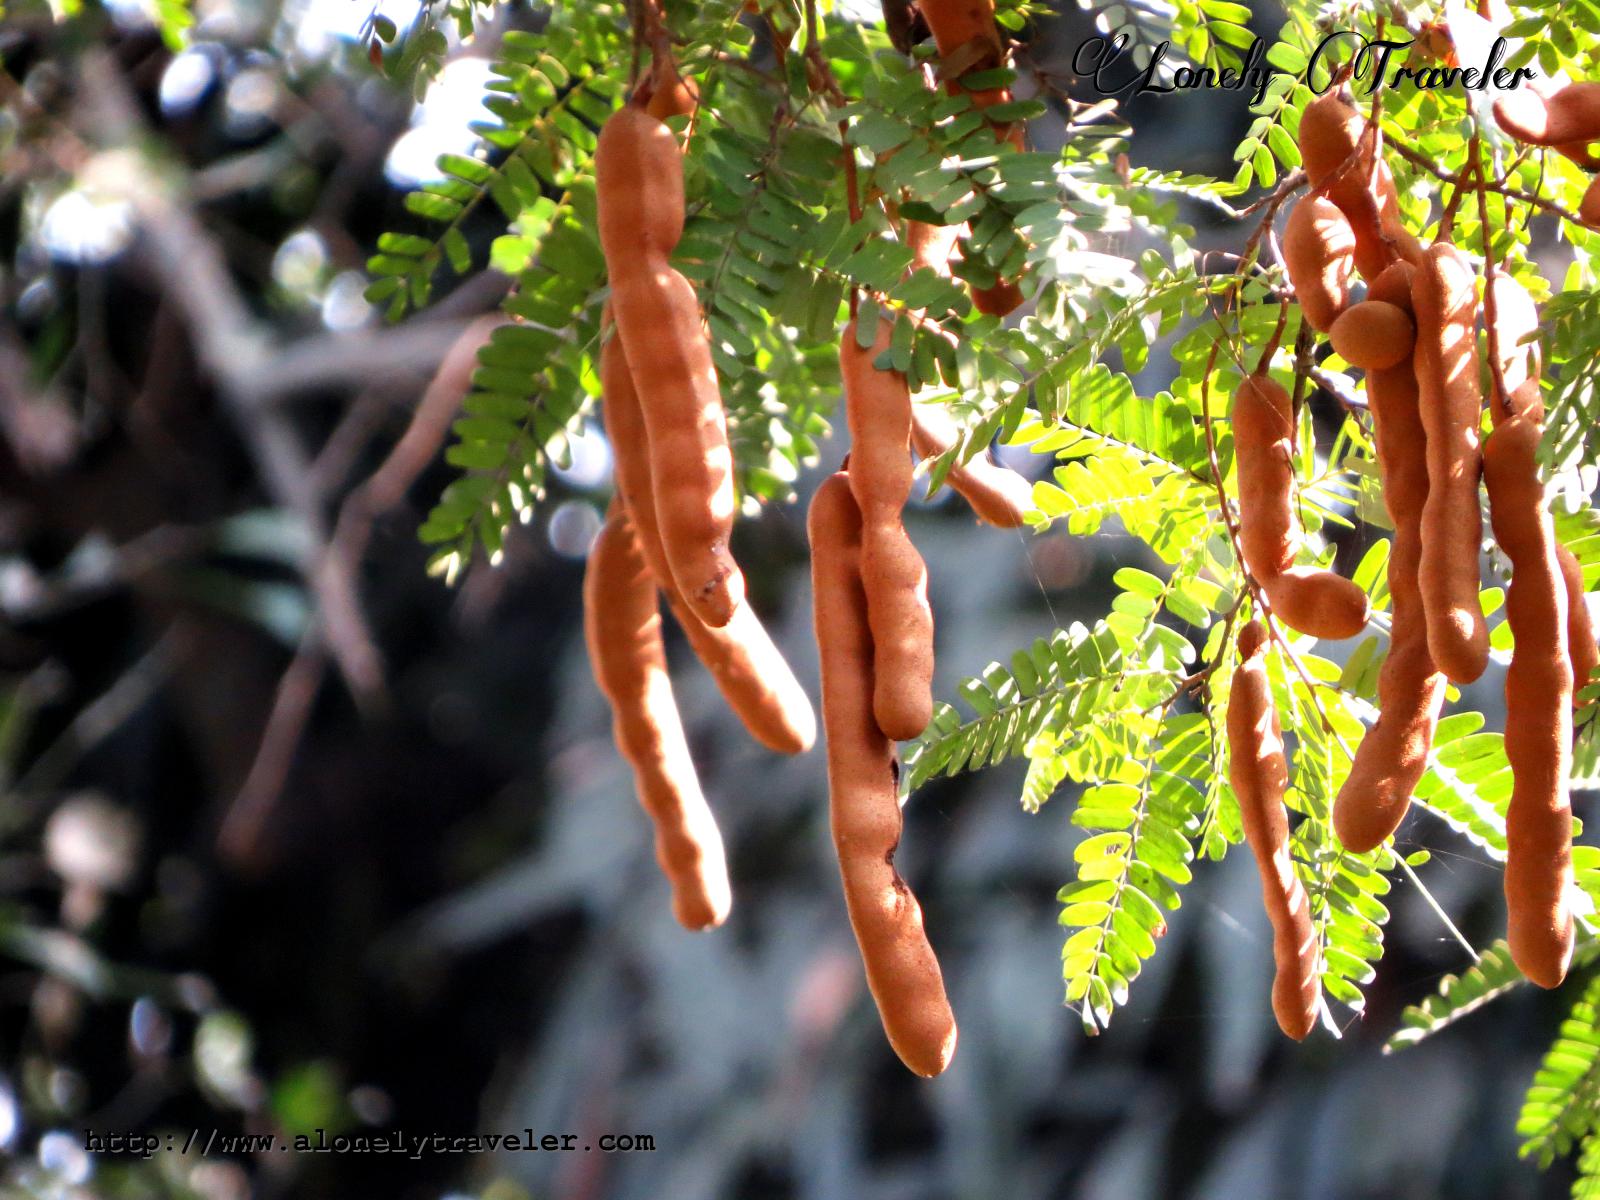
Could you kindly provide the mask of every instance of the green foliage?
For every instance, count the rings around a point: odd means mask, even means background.
[[[441,177],[406,196],[406,210],[436,231],[429,236],[393,233],[383,235],[367,270],[376,277],[365,293],[371,303],[384,304],[390,321],[428,303],[437,271],[443,266],[458,276],[473,268],[473,258],[462,227],[485,199],[493,200],[509,230],[494,243],[493,265],[511,275],[524,270],[538,258],[558,269],[571,240],[550,242],[551,232],[573,213],[572,188],[589,175],[597,128],[617,101],[621,86],[607,68],[624,43],[618,26],[589,17],[578,23],[561,8],[541,35],[507,31],[485,103],[497,119],[473,125],[482,142],[476,156],[444,155],[437,162]]]
[[[1593,1142],[1600,1134],[1600,977],[1592,978],[1560,1029],[1557,1040],[1551,1045],[1527,1093],[1517,1123],[1521,1156],[1534,1158],[1541,1167],[1548,1167],[1556,1156],[1568,1154],[1576,1141]]]
[[[1480,952],[1479,960],[1460,975],[1448,974],[1441,980],[1436,994],[1425,999],[1421,1004],[1408,1007],[1401,1015],[1402,1027],[1384,1044],[1384,1053],[1390,1053],[1413,1046],[1439,1032],[1509,991],[1527,982],[1512,960],[1505,940],[1499,940]]]
[[[1082,791],[1072,821],[1093,832],[1075,847],[1076,880],[1060,891],[1060,923],[1072,929],[1062,951],[1067,1004],[1076,1005],[1087,1033],[1095,1034],[1109,1023],[1113,1008],[1127,1001],[1128,990],[1166,930],[1165,912],[1181,905],[1180,889],[1193,878],[1189,866],[1206,808],[1205,778],[1211,766],[1204,714],[1192,713],[1169,717],[1170,705],[1163,705],[1158,715],[1124,713],[1108,740],[1122,742],[1123,753],[1141,751],[1142,757],[1117,762],[1103,752],[1090,776],[1100,780]]]
[[[1437,992],[1419,1004],[1406,1008],[1401,1017],[1402,1027],[1385,1043],[1384,1052],[1390,1053],[1411,1047],[1441,1031],[1507,993],[1529,983],[1511,959],[1509,950],[1503,938],[1498,940],[1480,952],[1479,960],[1459,975],[1446,975],[1439,983]],[[1600,942],[1584,937],[1574,951],[1574,969],[1588,966],[1600,957]]]

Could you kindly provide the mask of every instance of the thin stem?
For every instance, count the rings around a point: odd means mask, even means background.
[[[1416,874],[1405,858],[1396,852],[1396,861],[1407,878],[1418,890],[1424,900],[1448,931],[1472,959],[1475,964],[1481,961],[1481,957],[1455,924],[1448,914]]]

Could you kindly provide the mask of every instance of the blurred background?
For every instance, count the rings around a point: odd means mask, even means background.
[[[1397,883],[1385,957],[1363,1020],[1295,1047],[1277,1034],[1268,1005],[1271,947],[1249,857],[1201,865],[1128,1009],[1094,1040],[1062,1002],[1057,903],[1077,835],[1060,803],[1028,816],[1017,803],[1020,767],[933,785],[912,799],[898,862],[921,897],[962,1028],[954,1067],[934,1083],[907,1075],[883,1041],[845,917],[827,827],[822,751],[782,761],[747,738],[678,640],[668,647],[700,775],[728,842],[736,907],[723,930],[694,936],[677,927],[582,647],[579,605],[584,556],[610,494],[609,450],[597,432],[579,440],[536,518],[452,588],[426,577],[416,527],[450,476],[438,453],[471,353],[507,281],[472,273],[405,325],[387,328],[363,298],[365,259],[441,152],[467,152],[496,37],[542,20],[522,3],[494,8],[418,102],[370,70],[357,0],[200,3],[181,51],[162,40],[160,0],[7,7],[0,28],[0,1086],[0,1195],[141,1197],[986,1198],[1117,1200],[1508,1198],[1564,1194],[1569,1177],[1516,1161],[1515,1110],[1561,1010],[1527,988],[1410,1053],[1379,1053],[1398,1016],[1466,958],[1415,890]],[[1035,636],[1106,611],[1117,566],[1152,564],[1132,539],[995,532],[941,496],[908,522],[930,566],[939,640],[938,695]],[[192,1129],[207,1133],[518,1132],[646,1137],[653,1151],[449,1155],[181,1152]],[[736,535],[754,604],[815,695],[802,506],[772,507]],[[1133,162],[1228,175],[1246,98],[1209,91],[1197,102],[1148,97],[1131,107]],[[1498,933],[1500,874],[1436,823],[1405,826],[1401,845],[1435,848],[1422,878],[1476,945]],[[1034,58],[1062,70],[1093,19],[1073,9],[1040,26]],[[145,1157],[85,1150],[85,1132],[173,1136],[180,1149]],[[1234,246],[1237,232],[1197,209],[1201,246]],[[465,227],[481,261],[499,220],[487,211]],[[1467,697],[1494,718],[1500,687],[1492,674]],[[1037,146],[1060,143],[1053,116],[1030,131]],[[415,6],[396,0],[380,9],[404,28]]]

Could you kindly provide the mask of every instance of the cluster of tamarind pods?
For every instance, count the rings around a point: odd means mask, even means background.
[[[733,467],[715,368],[694,288],[670,263],[685,221],[681,149],[668,120],[695,113],[696,91],[663,54],[630,100],[604,123],[595,152],[599,234],[611,284],[599,361],[605,423],[615,462],[616,500],[591,551],[585,578],[585,629],[592,670],[613,712],[614,740],[633,769],[636,793],[655,827],[656,851],[680,923],[693,930],[717,926],[729,913],[731,894],[721,835],[698,782],[666,670],[658,591],[731,708],[756,738],[775,752],[802,753],[815,739],[815,718],[808,698],[748,604],[729,542],[735,509]],[[928,459],[948,452],[957,436],[946,413],[914,402],[906,376],[875,362],[889,347],[891,325],[859,331],[854,317],[842,331],[839,353],[851,450],[844,466],[816,490],[808,519],[830,794],[830,821],[849,917],[889,1042],[910,1069],[927,1077],[943,1071],[955,1050],[955,1022],[916,899],[893,865],[901,830],[894,742],[921,735],[931,718],[934,646],[926,567],[901,522],[914,479],[912,453]],[[947,482],[988,523],[1015,528],[1031,504],[1031,485],[983,453],[949,471]],[[963,30],[987,22],[992,51],[969,56],[963,71],[993,64],[1000,52],[991,9],[924,3],[939,46],[969,44]],[[918,268],[947,272],[960,229],[901,222]],[[1009,312],[1022,298],[1013,281],[972,292],[984,311]],[[1009,94],[995,89],[972,93],[979,108],[1001,103]]]
[[[1305,320],[1365,377],[1383,499],[1396,529],[1386,570],[1392,607],[1390,647],[1378,677],[1378,719],[1362,739],[1332,811],[1335,834],[1351,851],[1371,851],[1397,830],[1427,764],[1447,682],[1470,684],[1486,670],[1490,640],[1479,598],[1481,531],[1478,485],[1485,484],[1493,533],[1512,570],[1505,606],[1514,644],[1505,684],[1505,749],[1513,776],[1504,882],[1510,953],[1526,977],[1547,988],[1562,982],[1572,954],[1570,756],[1574,703],[1600,661],[1577,561],[1556,539],[1535,459],[1542,432],[1537,309],[1525,289],[1502,271],[1481,289],[1475,265],[1444,233],[1426,248],[1401,224],[1394,182],[1360,113],[1335,88],[1312,102],[1302,114],[1299,142],[1310,192],[1290,212],[1282,241],[1284,265]],[[1288,768],[1265,672],[1266,626],[1252,620],[1240,635],[1227,724],[1231,777],[1275,932],[1274,1014],[1289,1037],[1304,1038],[1316,1020],[1319,966],[1307,895],[1292,871],[1283,798]],[[1265,370],[1270,351],[1236,394],[1232,421],[1239,477],[1239,547],[1265,607],[1284,626],[1319,637],[1354,637],[1367,623],[1367,599],[1354,584],[1328,571],[1294,566],[1299,548],[1290,510],[1295,419],[1288,393]],[[1574,84],[1546,96],[1502,97],[1494,109],[1505,132],[1529,145],[1550,146],[1592,167],[1587,143],[1600,139],[1600,84]],[[1483,407],[1478,331],[1481,311],[1487,331],[1491,434],[1480,447]],[[1352,299],[1357,275],[1366,281],[1365,299]]]
[[[1507,274],[1492,280],[1491,436],[1481,449],[1477,274],[1444,236],[1425,249],[1402,225],[1394,181],[1356,109],[1335,89],[1304,110],[1298,137],[1311,193],[1292,208],[1283,237],[1284,264],[1305,320],[1365,375],[1381,483],[1395,533],[1388,564],[1392,635],[1378,683],[1380,716],[1361,743],[1332,812],[1336,834],[1350,850],[1372,850],[1396,830],[1427,764],[1447,682],[1470,683],[1486,669],[1489,637],[1479,602],[1479,478],[1487,485],[1493,531],[1513,570],[1506,606],[1515,644],[1507,681],[1506,753],[1514,775],[1505,880],[1511,953],[1531,980],[1555,987],[1571,957],[1569,756],[1574,695],[1600,663],[1577,562],[1555,540],[1534,458],[1542,427],[1534,303]],[[599,232],[612,286],[600,363],[606,427],[615,458],[616,499],[590,556],[585,583],[586,636],[595,676],[613,711],[615,740],[632,767],[679,922],[694,930],[722,923],[732,902],[722,840],[697,780],[666,670],[658,591],[731,707],[759,742],[780,753],[808,750],[817,732],[810,701],[748,605],[729,543],[735,509],[732,459],[709,340],[692,285],[670,265],[685,224],[681,148],[666,120],[695,113],[696,92],[663,54],[631,99],[604,124],[596,155]],[[914,403],[906,376],[877,362],[889,346],[890,325],[861,330],[854,315],[842,331],[839,356],[852,453],[815,492],[808,519],[833,837],[849,916],[888,1041],[911,1070],[931,1077],[952,1058],[957,1028],[916,899],[893,865],[901,831],[894,741],[917,737],[932,718],[933,628],[925,565],[901,522],[913,480],[912,458],[945,454],[955,437],[940,409]],[[1320,1007],[1320,959],[1307,895],[1293,867],[1284,794],[1289,772],[1265,663],[1271,635],[1259,616],[1240,630],[1226,722],[1232,783],[1274,931],[1274,1015],[1289,1037],[1305,1038]],[[1232,418],[1239,482],[1238,539],[1262,614],[1315,638],[1350,638],[1367,626],[1370,605],[1360,587],[1328,570],[1301,566],[1292,508],[1295,415],[1289,393],[1267,373],[1270,348],[1236,394]],[[1600,138],[1600,85],[1576,84],[1549,95],[1501,102],[1496,115],[1510,135],[1597,168],[1586,144]],[[922,0],[952,91],[963,72],[1004,62],[991,7],[982,0]],[[1028,482],[980,454],[946,479],[989,524],[1018,526],[1031,502]],[[947,272],[960,229],[901,221],[916,270]],[[971,291],[979,310],[1005,314],[1022,300],[1015,280]],[[1002,88],[970,91],[980,109],[1010,99]],[[1600,192],[1591,185],[1581,214],[1592,223]],[[995,125],[996,137],[1019,142],[1020,128]]]

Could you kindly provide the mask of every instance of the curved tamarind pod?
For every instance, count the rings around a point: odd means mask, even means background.
[[[750,605],[740,605],[726,627],[707,627],[685,603],[671,575],[656,516],[649,452],[642,413],[620,342],[613,335],[603,345],[600,360],[605,426],[613,450],[617,488],[626,503],[642,554],[695,655],[704,664],[730,708],[757,740],[776,752],[790,754],[806,751],[815,742],[816,717],[806,694]]]
[[[1551,100],[1564,90],[1564,86],[1554,86],[1548,79],[1537,79],[1514,91],[1505,93],[1496,99],[1494,107],[1496,122],[1512,138],[1526,144],[1545,145],[1566,157],[1583,170],[1591,171],[1600,170],[1600,155],[1592,151],[1589,144],[1600,136],[1595,134],[1557,142],[1549,140],[1548,134],[1572,132],[1575,124],[1581,124],[1583,113],[1569,108],[1563,116],[1558,109],[1556,120],[1552,121]]]
[[[681,924],[692,931],[720,925],[730,910],[731,898],[721,836],[698,783],[667,673],[655,587],[641,555],[625,510],[615,507],[591,549],[584,581],[585,634],[592,670],[611,707],[615,743],[633,768],[637,796],[655,826],[656,857],[672,888],[674,913]]]
[[[1351,365],[1368,371],[1385,369],[1409,360],[1415,341],[1415,326],[1407,310],[1388,302],[1369,298],[1350,306],[1336,318],[1328,333],[1334,349]]]
[[[981,520],[997,528],[1016,528],[1025,524],[1025,514],[1033,509],[1032,486],[1022,475],[1000,464],[985,449],[966,463],[958,463],[946,474],[945,483],[962,497]],[[911,444],[919,457],[925,459],[938,457],[947,452],[955,442],[955,435],[947,414],[935,405],[920,404],[912,407]]]
[[[1342,845],[1357,853],[1374,849],[1393,833],[1403,821],[1416,785],[1426,769],[1447,684],[1430,656],[1418,572],[1421,549],[1421,516],[1428,490],[1425,438],[1418,402],[1418,385],[1410,354],[1397,365],[1368,372],[1366,385],[1384,501],[1395,527],[1387,568],[1392,614],[1389,649],[1378,675],[1378,719],[1363,737],[1333,807],[1332,823]],[[1369,294],[1378,301],[1393,304],[1409,315],[1414,268],[1402,261],[1390,266],[1373,283]]]
[[[1494,429],[1484,451],[1484,473],[1494,534],[1513,567],[1505,604],[1515,643],[1505,685],[1506,707],[1505,752],[1512,769],[1513,789],[1506,816],[1507,856],[1504,884],[1508,910],[1508,942],[1513,959],[1528,978],[1542,987],[1555,988],[1565,976],[1573,945],[1573,921],[1567,895],[1572,883],[1571,850],[1572,813],[1568,794],[1573,676],[1569,655],[1567,594],[1536,463],[1541,424],[1530,414],[1519,411]]]
[[[1268,595],[1274,613],[1293,628],[1319,638],[1353,637],[1365,625],[1371,604],[1356,583],[1321,568],[1295,566],[1300,541],[1292,528],[1293,434],[1292,400],[1284,389],[1264,373],[1246,377],[1235,397],[1232,422],[1238,475],[1240,539],[1247,567]]]
[[[1348,221],[1340,209],[1329,198],[1309,197],[1298,202],[1290,212],[1282,244],[1286,270],[1307,322],[1321,332],[1328,332],[1338,316],[1348,304],[1356,243]]]
[[[1574,706],[1580,708],[1594,701],[1580,699],[1577,694],[1588,684],[1594,682],[1594,670],[1600,666],[1600,652],[1587,602],[1581,566],[1569,549],[1558,543],[1556,552],[1567,596],[1568,612],[1567,631],[1569,656],[1573,678]]]
[[[1524,144],[1552,148],[1581,147],[1586,151],[1588,144],[1600,140],[1600,82],[1581,82],[1568,84],[1548,95],[1529,87],[1501,93],[1494,102],[1493,109],[1496,121],[1509,136]]]
[[[601,131],[595,156],[600,240],[611,278],[613,314],[645,416],[653,467],[653,488],[662,539],[676,584],[693,611],[707,626],[726,626],[744,598],[744,579],[728,548],[735,512],[732,459],[717,378],[694,287],[670,265],[670,255],[682,233],[684,220],[682,163],[677,141],[666,125],[631,103],[610,116]]]
[[[891,325],[881,321],[871,350],[860,349],[852,321],[841,338],[840,361],[851,441],[849,483],[863,518],[862,577],[875,652],[874,710],[880,729],[892,739],[905,740],[921,735],[932,715],[933,619],[927,596],[927,568],[903,527],[902,512],[914,479],[909,449],[912,408],[907,378],[895,370],[878,371],[872,363],[890,344]]]
[[[1447,242],[1435,242],[1414,276],[1412,295],[1418,333],[1415,356],[1429,472],[1429,492],[1422,519],[1421,587],[1427,616],[1429,649],[1436,663],[1452,681],[1463,685],[1479,678],[1488,663],[1488,631],[1478,598],[1481,522],[1477,492],[1481,466],[1479,435],[1482,404],[1474,323],[1478,303],[1472,269],[1462,253]]]
[[[1273,613],[1293,629],[1320,639],[1342,639],[1355,636],[1362,631],[1370,614],[1370,600],[1357,584],[1330,571],[1312,566],[1293,566],[1260,581],[1270,601]]]
[[[1600,175],[1587,186],[1579,205],[1578,214],[1583,223],[1591,228],[1600,229]]]
[[[691,115],[696,111],[698,104],[698,89],[696,85],[682,76],[669,55],[655,58],[652,69],[652,91],[645,108],[650,116],[662,121],[675,116]]]
[[[1312,923],[1308,896],[1294,869],[1284,797],[1288,774],[1281,733],[1266,671],[1266,630],[1259,620],[1251,620],[1238,637],[1239,660],[1231,684],[1226,726],[1229,751],[1229,779],[1239,803],[1242,826],[1261,878],[1264,905],[1273,928],[1276,971],[1272,993],[1273,1012],[1282,1031],[1297,1042],[1304,1039],[1315,1025],[1321,990],[1319,945]]]
[[[1502,375],[1515,411],[1542,425],[1544,408],[1540,385],[1542,362],[1538,312],[1530,294],[1513,277],[1499,272],[1491,282],[1495,302],[1496,328]],[[1568,651],[1573,677],[1574,708],[1580,708],[1586,703],[1577,696],[1600,664],[1600,653],[1586,599],[1581,565],[1566,547],[1556,542],[1555,551],[1567,600],[1567,629]],[[1511,414],[1497,387],[1491,389],[1491,412],[1496,428],[1510,419]]]
[[[1401,222],[1394,179],[1386,163],[1357,156],[1366,119],[1332,89],[1306,106],[1302,114],[1298,139],[1306,175],[1314,192],[1323,193],[1339,207],[1350,223],[1356,244],[1354,254],[1356,267],[1369,279],[1375,278],[1396,257],[1414,260],[1422,250]]]
[[[863,523],[846,472],[828,478],[814,495],[808,518],[830,795],[830,820],[848,911],[873,997],[892,1048],[910,1070],[927,1078],[943,1072],[955,1050],[957,1030],[936,957],[926,937],[919,903],[892,863],[902,830],[893,745],[876,724],[872,706],[874,649],[861,573]]]

